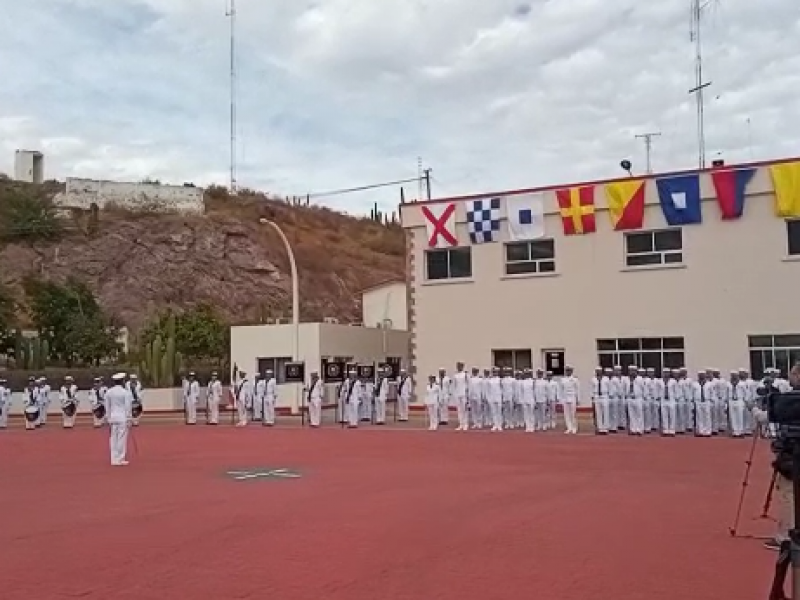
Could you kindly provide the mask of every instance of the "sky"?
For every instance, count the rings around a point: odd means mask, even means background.
[[[631,159],[635,173],[646,171],[645,144],[636,134],[661,132],[651,140],[654,171],[693,168],[699,163],[694,88],[694,45],[690,39],[690,0],[236,0],[238,185],[281,195],[303,195],[418,177],[419,160],[432,171],[433,197],[490,192],[618,176],[622,159]],[[156,179],[165,183],[228,184],[230,160],[230,24],[225,0],[0,0],[0,172],[12,173],[15,148],[44,151],[46,178],[82,177],[128,181]],[[703,12],[703,65],[708,88],[705,114],[707,155],[730,163],[800,155],[800,51],[800,3],[795,0],[709,0]],[[374,202],[391,209],[399,200],[398,185],[365,192],[318,197],[315,201],[349,212],[365,213]],[[407,199],[420,196],[418,184],[404,184]]]

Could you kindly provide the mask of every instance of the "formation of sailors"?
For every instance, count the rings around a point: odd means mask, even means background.
[[[46,377],[35,377],[31,376],[23,392],[23,413],[26,430],[34,430],[47,426],[52,389]],[[62,424],[63,429],[71,429],[75,427],[77,415],[82,403],[82,395],[72,376],[66,375],[58,392],[58,400],[61,408]],[[106,394],[108,389],[102,377],[96,377],[86,395],[86,400],[92,414],[94,427],[98,428],[106,424]],[[133,425],[139,424],[143,407],[142,396],[142,385],[135,374],[131,374],[124,385],[133,398]],[[12,395],[7,380],[0,378],[0,430],[8,427],[8,419],[12,406]]]

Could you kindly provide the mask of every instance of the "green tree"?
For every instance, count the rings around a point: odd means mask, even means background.
[[[0,282],[0,336],[5,336],[14,324],[14,320],[16,307],[16,303],[9,289]]]
[[[182,313],[178,314],[170,310],[165,311],[145,328],[141,335],[142,340],[147,343],[151,343],[159,334],[163,339],[169,337],[168,325],[171,317],[175,317],[175,342],[176,350],[185,358],[190,360],[217,363],[223,363],[228,357],[230,340],[229,327],[212,306],[205,304],[201,304]]]
[[[94,363],[113,354],[118,348],[116,343],[119,333],[119,328],[115,326],[105,314],[90,288],[84,283],[71,277],[63,284],[31,278],[22,282],[32,320],[41,338],[48,340],[51,356],[71,364],[76,358],[83,361]]]
[[[16,241],[29,241],[50,240],[58,238],[62,231],[61,223],[50,200],[40,198],[30,193],[12,189],[3,195],[2,202],[0,202],[0,239],[7,242]]]

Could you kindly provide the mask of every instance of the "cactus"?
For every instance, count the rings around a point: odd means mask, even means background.
[[[40,354],[42,363],[40,368],[44,369],[50,357],[50,347],[49,343],[47,339],[40,339]]]
[[[140,364],[141,374],[146,380],[148,384],[154,387],[173,387],[179,371],[182,365],[182,355],[176,351],[176,339],[174,335],[168,335],[165,340],[161,335],[157,335],[150,344],[144,345]],[[167,327],[168,331],[176,329],[172,318]]]

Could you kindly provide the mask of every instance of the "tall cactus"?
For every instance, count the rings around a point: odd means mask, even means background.
[[[140,366],[141,374],[152,387],[173,387],[179,371],[182,365],[182,355],[176,351],[176,339],[174,335],[168,335],[165,340],[159,333],[150,344],[146,344],[142,351],[142,358]],[[168,325],[167,330],[174,330],[174,325]]]

